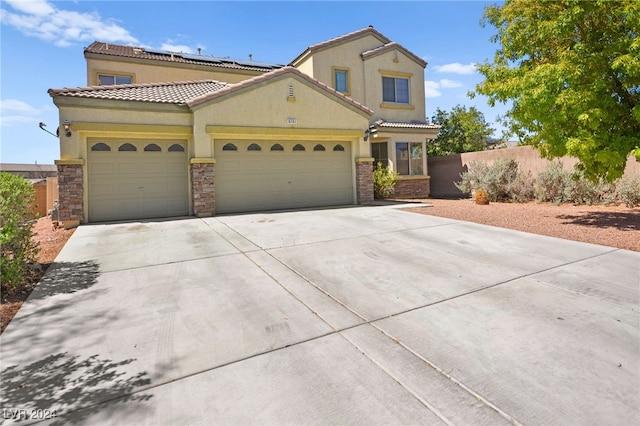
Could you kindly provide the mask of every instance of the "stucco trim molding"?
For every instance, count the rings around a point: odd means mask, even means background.
[[[431,177],[429,176],[400,176],[399,175],[398,180],[430,180]]]
[[[207,125],[205,131],[214,139],[250,139],[271,140],[275,139],[290,140],[296,140],[302,138],[309,140],[325,140],[346,141],[362,137],[364,131],[360,129],[325,129],[303,128],[254,127],[246,126],[225,126]]]
[[[84,166],[85,164],[85,160],[83,159],[62,159],[58,160],[55,160],[54,163],[57,166],[75,165],[80,166]]]
[[[216,163],[216,159],[212,158],[193,158],[191,159],[190,160],[190,164],[214,164]]]
[[[73,121],[72,124],[72,130],[88,134],[93,133],[115,132],[144,134],[147,133],[190,136],[194,133],[192,126],[174,125],[140,124],[118,123],[84,122]]]
[[[358,157],[360,158],[356,158],[355,161],[356,163],[361,162],[372,162],[376,160],[372,157]]]

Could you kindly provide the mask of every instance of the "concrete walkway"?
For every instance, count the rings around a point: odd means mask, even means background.
[[[640,253],[581,243],[406,212],[390,206],[380,206],[83,226],[77,229],[41,283],[0,338],[2,362],[2,409],[6,424],[36,422],[47,416],[50,424],[174,425],[179,424],[431,424],[494,425],[499,424],[640,425]]]

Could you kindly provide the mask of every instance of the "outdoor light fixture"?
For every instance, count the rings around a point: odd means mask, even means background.
[[[71,132],[70,127],[71,129],[71,122],[68,120],[64,120],[63,124],[63,128],[65,132],[66,137],[70,137],[72,133]]]
[[[40,122],[39,125],[40,129],[48,133],[57,138],[58,137],[59,137],[58,131],[59,129],[55,132],[57,133],[55,134],[45,129],[46,125],[44,122]]]
[[[377,130],[374,125],[372,125],[367,129],[365,130],[364,135],[364,141],[368,141],[369,137],[376,137],[377,135]]]

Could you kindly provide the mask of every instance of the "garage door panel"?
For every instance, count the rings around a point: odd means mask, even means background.
[[[222,213],[308,207],[328,205],[351,204],[353,200],[351,155],[349,142],[340,143],[345,147],[345,151],[337,152],[332,151],[334,143],[323,143],[326,151],[312,151],[317,142],[282,141],[261,143],[262,151],[247,152],[246,147],[251,143],[244,141],[225,141],[215,145],[216,169],[216,211]],[[238,151],[223,151],[221,147],[228,143],[232,143],[238,147]],[[270,147],[276,143],[283,146],[283,151],[270,151]],[[293,147],[298,144],[305,146],[305,151],[293,151]]]
[[[188,165],[186,152],[168,152],[168,147],[175,143],[185,145],[185,141],[138,141],[133,144],[140,147],[153,143],[159,145],[162,151],[124,151],[94,152],[89,150],[88,162],[89,186],[89,221],[123,220],[187,215],[189,211],[188,184]],[[111,140],[111,146],[120,146],[127,141]],[[97,140],[89,140],[89,148],[95,144]]]

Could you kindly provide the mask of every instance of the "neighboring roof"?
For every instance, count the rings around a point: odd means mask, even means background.
[[[265,72],[280,68],[284,65],[244,60],[237,60],[226,57],[219,57],[208,55],[191,54],[179,52],[173,52],[140,47],[120,45],[96,41],[84,49],[85,56],[89,54],[132,58],[155,61],[190,64],[201,65],[221,68],[258,71]]]
[[[389,51],[394,50],[398,50],[402,52],[409,57],[422,66],[423,68],[427,66],[427,62],[399,44],[395,42],[391,42],[382,46],[363,52],[361,55],[363,59],[367,59]]]
[[[225,88],[202,95],[196,98],[191,99],[186,103],[190,108],[217,98],[240,91],[251,86],[272,80],[279,77],[287,74],[291,74],[302,79],[328,93],[328,94],[337,98],[343,102],[353,106],[367,114],[372,115],[374,111],[360,103],[350,98],[319,81],[308,76],[292,66],[289,66],[255,77],[243,81],[239,83],[227,85]]]
[[[30,164],[8,163],[0,163],[0,171],[11,172],[52,172],[57,173],[57,166],[48,164]]]
[[[220,90],[228,86],[228,83],[221,82],[213,80],[201,80],[199,81],[167,82],[168,83],[148,83],[107,86],[94,86],[75,88],[51,89],[47,92],[53,97],[59,96],[68,97],[102,99],[177,104],[185,104],[189,100],[213,92]]]
[[[439,129],[442,127],[440,125],[432,124],[425,121],[404,121],[406,122],[398,121],[387,121],[380,119],[372,124],[377,128],[393,128],[397,129],[401,128],[408,129]]]
[[[300,59],[305,56],[340,44],[355,39],[368,35],[372,35],[381,41],[381,43],[386,44],[392,41],[373,28],[373,25],[365,28],[316,44],[310,46],[293,60],[290,64],[294,64]]]

